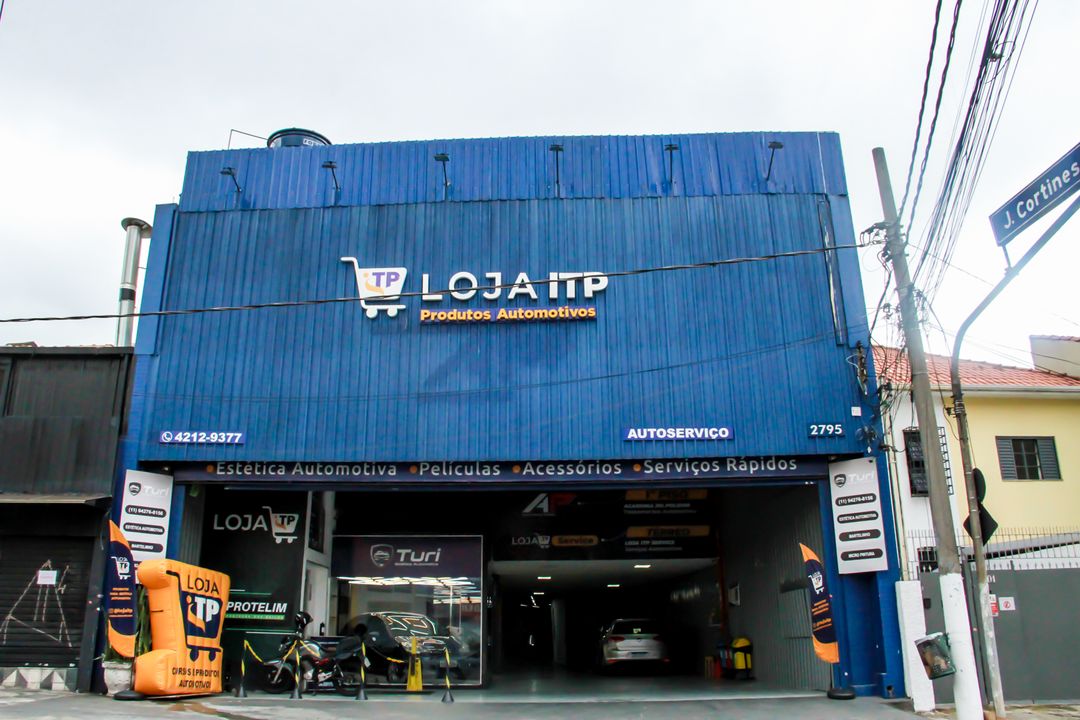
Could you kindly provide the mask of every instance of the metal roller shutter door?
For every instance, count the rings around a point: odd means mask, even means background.
[[[59,667],[77,664],[80,649],[93,547],[92,538],[57,538],[13,536],[0,536],[0,666],[37,665]],[[55,570],[55,585],[39,584],[39,580],[50,581]]]

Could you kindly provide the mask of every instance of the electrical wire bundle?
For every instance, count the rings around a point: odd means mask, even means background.
[[[952,149],[933,208],[918,242],[909,243],[916,249],[912,280],[923,303],[931,306],[951,261],[955,246],[988,153],[1022,53],[1037,0],[995,0],[987,22],[988,0],[979,19],[979,27],[986,21],[986,40],[972,48],[965,86],[975,72],[968,103],[962,114],[958,112],[951,140]],[[923,132],[934,60],[939,51],[939,32],[942,16],[942,0],[937,1],[916,129],[899,216],[902,230],[914,225],[951,65],[963,0],[955,1],[931,118],[924,139]],[[882,312],[889,317],[893,306],[886,302],[893,279],[890,271],[886,278],[884,289],[873,314],[871,335]],[[915,169],[921,145],[922,156],[917,175]],[[894,323],[886,323],[885,334],[891,334]],[[875,340],[887,347],[896,346],[895,342]]]
[[[956,139],[932,213],[923,236],[922,250],[917,257],[913,277],[915,282],[923,288],[928,301],[932,303],[938,291],[955,249],[956,243],[991,145],[1022,54],[1037,0],[996,0],[990,18],[985,41],[963,121]]]

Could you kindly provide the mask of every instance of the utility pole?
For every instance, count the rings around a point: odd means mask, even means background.
[[[954,677],[954,696],[958,720],[983,720],[983,711],[964,589],[952,515],[948,493],[928,370],[915,300],[915,289],[911,280],[889,174],[883,148],[873,148],[873,154],[886,228],[886,253],[892,264],[897,286],[902,324],[912,372],[912,390],[928,478],[928,488],[933,525],[937,543],[937,561],[945,626],[956,670]]]

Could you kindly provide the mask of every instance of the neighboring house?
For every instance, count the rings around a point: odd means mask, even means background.
[[[1080,592],[1080,465],[1080,379],[1060,372],[1080,368],[1075,359],[1080,343],[1076,338],[1031,338],[1035,365],[1060,370],[1030,369],[964,360],[959,365],[968,415],[974,465],[982,471],[987,484],[984,505],[999,525],[986,548],[992,607],[1004,697],[1008,701],[1030,702],[1076,697],[1076,683],[1069,670],[1072,652],[1080,638],[1073,621],[1076,592]],[[897,586],[906,686],[918,712],[952,700],[951,684],[927,681],[913,643],[920,635],[944,629],[936,578],[936,553],[922,449],[910,390],[911,372],[906,354],[893,348],[875,347],[873,353],[880,386],[881,405],[904,578]],[[969,558],[972,544],[962,528],[968,510],[956,423],[952,411],[949,358],[931,355],[928,361],[937,424],[944,453],[958,543]],[[972,632],[976,648],[982,645],[977,632]]]
[[[1080,378],[1080,337],[1033,335],[1029,337],[1034,364],[1037,369],[1048,371]]]
[[[979,361],[961,360],[960,370],[969,422],[974,463],[983,473],[988,487],[984,504],[1002,528],[1057,527],[1076,523],[1080,514],[1080,378],[1046,370],[1012,367]],[[884,426],[892,460],[899,532],[929,531],[932,526],[916,418],[910,393],[910,368],[906,354],[892,348],[874,347],[874,357],[882,392]],[[960,449],[952,408],[949,357],[927,356],[938,424],[945,454],[957,530],[967,513]]]
[[[98,635],[106,554],[100,549],[107,544],[107,523],[116,469],[118,440],[123,429],[132,359],[131,348],[45,348],[29,347],[0,347],[0,682],[3,686],[90,690],[94,656],[99,653]]]

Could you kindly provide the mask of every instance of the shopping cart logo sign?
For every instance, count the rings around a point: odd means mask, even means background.
[[[366,317],[373,319],[381,312],[385,312],[390,317],[394,317],[406,306],[392,302],[398,300],[403,288],[407,274],[407,269],[403,267],[361,268],[356,257],[340,257],[341,262],[351,264],[353,268],[361,307],[365,310]]]
[[[296,528],[299,519],[299,515],[295,513],[274,513],[270,506],[263,506],[270,518],[270,530],[276,544],[280,544],[283,540],[290,544],[296,539]]]
[[[118,578],[125,581],[128,580],[131,575],[131,562],[126,558],[113,555],[112,559],[115,565]]]
[[[211,528],[216,531],[242,532],[251,531],[269,531],[277,545],[283,542],[291,543],[297,539],[297,527],[300,515],[296,513],[284,513],[274,512],[271,506],[261,506],[265,513],[232,513],[224,515],[214,514]]]
[[[185,632],[188,637],[217,638],[221,618],[222,601],[218,598],[189,592],[181,591],[182,601],[185,607]]]

